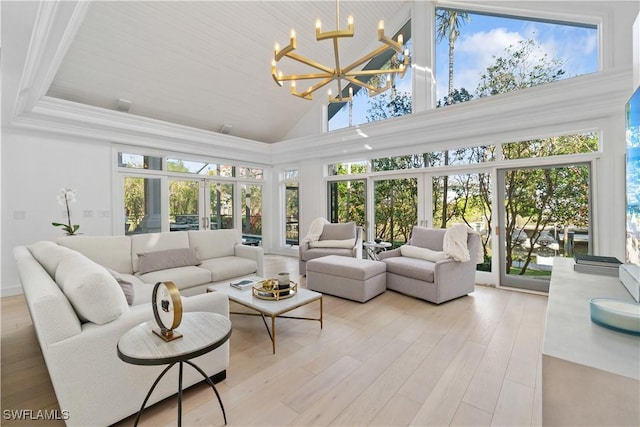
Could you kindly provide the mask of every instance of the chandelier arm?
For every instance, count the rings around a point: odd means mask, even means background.
[[[313,86],[312,86],[305,90],[301,92],[296,92],[294,87],[291,88],[291,94],[300,97],[304,99],[311,100],[314,92],[330,83],[333,79],[333,77],[327,78]]]
[[[364,89],[366,89],[370,91],[377,90],[377,88],[365,82],[356,79],[351,77],[345,77],[345,79],[354,85],[356,85]]]
[[[321,32],[316,28],[316,40],[319,41],[331,38],[332,39],[347,37],[353,37],[354,33],[354,28],[353,24],[349,25],[347,30],[336,30]]]
[[[402,51],[402,43],[394,41],[394,40],[386,36],[383,29],[378,29],[378,40],[397,52],[397,53],[401,53]]]
[[[401,74],[405,72],[404,68],[400,68],[396,69],[383,69],[363,70],[350,72],[345,74],[345,78],[347,77],[370,76],[381,74]]]
[[[327,78],[333,78],[333,74],[323,73],[319,73],[317,74],[301,74],[285,75],[281,75],[276,77],[280,82],[284,81],[301,80],[322,79]]]
[[[304,64],[320,70],[332,75],[334,74],[334,70],[326,66],[305,57],[292,52],[286,54],[287,57]]]
[[[391,88],[391,80],[387,79],[384,87],[378,88],[369,89],[368,93],[370,97],[377,95],[386,91]]]
[[[390,48],[386,45],[380,47],[361,58],[352,63],[343,69],[343,73],[348,73],[355,68],[370,60],[384,52]]]

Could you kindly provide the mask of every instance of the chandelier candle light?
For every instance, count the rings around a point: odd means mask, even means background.
[[[322,32],[320,19],[316,21],[316,41],[328,39],[333,40],[335,67],[331,68],[295,53],[296,41],[295,31],[291,29],[289,45],[281,49],[276,42],[274,56],[271,66],[272,77],[280,87],[283,81],[291,81],[291,94],[309,100],[313,99],[312,93],[336,80],[338,88],[337,97],[333,97],[329,89],[329,102],[349,102],[352,98],[354,85],[367,89],[370,97],[388,90],[391,86],[391,75],[404,76],[409,60],[408,50],[402,50],[403,42],[403,35],[399,34],[396,41],[384,35],[384,23],[381,19],[378,28],[378,39],[383,45],[345,67],[340,67],[339,39],[345,37],[353,37],[354,33],[353,16],[348,17],[346,30],[339,30],[339,0],[336,0],[336,30]],[[355,69],[381,54],[391,48],[397,53],[405,55],[403,61],[397,68],[357,70]],[[285,57],[302,63],[321,71],[318,73],[285,75],[277,69],[277,64]],[[357,77],[370,77],[381,74],[387,76],[386,83],[383,87],[375,87],[367,82],[361,81]],[[301,92],[296,91],[296,80],[320,80],[318,83]],[[343,82],[351,83],[348,97],[343,96]]]

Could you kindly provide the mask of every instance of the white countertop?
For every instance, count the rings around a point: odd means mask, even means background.
[[[543,350],[543,354],[634,379],[640,380],[640,337],[614,331],[598,325],[591,321],[589,301],[592,298],[611,298],[632,301],[634,300],[618,278],[577,272],[573,270],[574,262],[572,258],[555,257],[549,295]]]

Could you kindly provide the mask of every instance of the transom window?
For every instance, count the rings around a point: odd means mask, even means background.
[[[439,107],[534,86],[557,80],[570,78],[599,71],[599,43],[598,28],[594,25],[578,23],[557,22],[532,18],[490,14],[464,10],[437,8],[435,18],[436,62],[435,66],[437,101]]]

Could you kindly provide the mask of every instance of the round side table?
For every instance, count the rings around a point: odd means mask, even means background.
[[[136,365],[168,365],[160,374],[152,385],[139,410],[134,426],[137,425],[147,402],[153,391],[161,379],[175,364],[179,364],[178,391],[178,427],[182,424],[182,394],[183,364],[188,364],[199,372],[211,387],[217,398],[223,414],[225,425],[227,424],[226,415],[221,398],[214,384],[202,369],[190,360],[207,353],[223,345],[229,338],[231,334],[231,321],[223,315],[207,312],[189,312],[183,314],[182,321],[178,329],[183,336],[177,340],[166,342],[151,331],[158,325],[153,321],[145,322],[127,331],[120,339],[117,345],[117,353],[119,358],[125,362]]]

